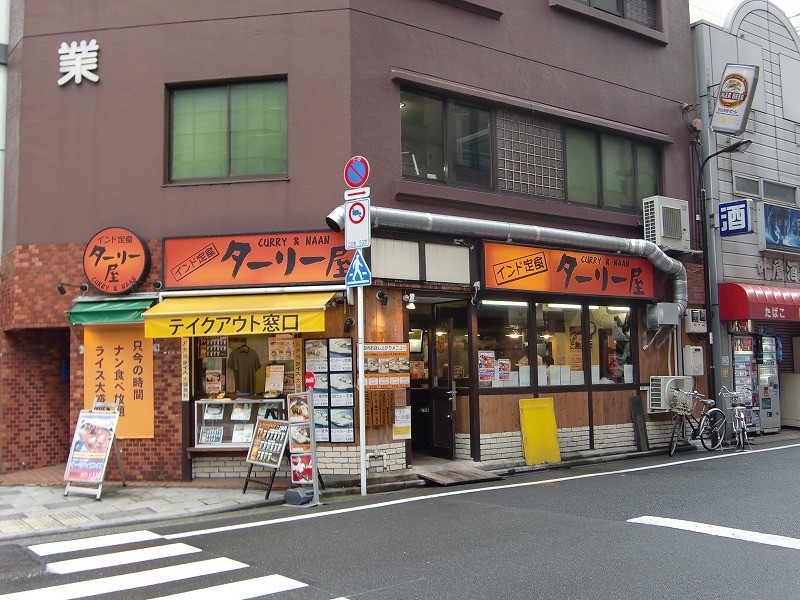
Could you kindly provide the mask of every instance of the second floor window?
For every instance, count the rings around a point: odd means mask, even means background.
[[[655,147],[610,134],[570,126],[565,127],[566,185],[567,201],[634,212],[641,211],[642,199],[658,194],[659,184],[659,166],[658,153]]]
[[[545,116],[498,107],[493,109],[421,91],[400,90],[402,177],[442,183],[491,189],[514,194],[641,214],[643,198],[658,195],[660,187],[660,150],[658,146],[611,133],[574,126]]]
[[[402,172],[406,177],[487,187],[492,186],[492,147],[490,131],[490,111],[485,108],[432,95],[408,91],[401,91]]]
[[[264,81],[258,82],[173,90],[171,97],[171,127],[169,181],[177,181],[285,176],[288,170],[288,128],[287,81]]]

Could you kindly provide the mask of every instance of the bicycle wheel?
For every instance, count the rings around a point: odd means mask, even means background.
[[[684,416],[679,414],[673,417],[673,426],[669,444],[669,456],[671,456],[675,453],[679,439],[683,434]]]
[[[713,408],[701,417],[701,423],[699,427],[700,433],[699,435],[701,443],[705,449],[709,451],[717,449],[721,446],[724,440],[726,428],[726,418],[724,413],[721,409]]]

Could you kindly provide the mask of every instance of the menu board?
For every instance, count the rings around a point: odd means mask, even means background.
[[[292,479],[292,484],[313,484],[311,444],[310,400],[307,392],[288,395],[290,429],[288,438]]]
[[[394,388],[405,388],[410,387],[410,374],[409,343],[370,343],[364,345],[365,367],[365,387],[369,389]]]
[[[312,454],[299,454],[297,455],[292,455],[290,460],[291,482],[296,485],[313,484],[313,479]]]
[[[218,444],[222,442],[223,434],[223,427],[219,426],[207,427],[209,426],[203,426],[200,431],[199,444]]]
[[[247,424],[235,424],[233,428],[232,439],[233,443],[251,443],[253,438],[254,424]]]
[[[355,441],[354,428],[354,408],[335,408],[330,410],[330,442],[349,442],[351,443]]]
[[[230,420],[237,421],[249,421],[251,416],[252,410],[252,404],[248,402],[244,403],[234,403],[232,409],[231,413]]]
[[[248,463],[255,464],[274,469],[278,469],[285,449],[289,432],[289,423],[285,421],[259,419],[256,423],[252,442],[246,459]]]
[[[119,412],[97,412],[82,410],[79,414],[65,471],[64,481],[86,483],[102,483],[115,433],[119,416]]]
[[[315,384],[313,388],[313,405],[315,421],[314,433],[316,442],[354,442],[355,438],[353,424],[353,417],[355,401],[355,384],[353,370],[354,366],[352,338],[342,338],[305,340],[305,360],[306,370],[315,373]],[[406,370],[408,370],[408,345],[405,344]]]
[[[324,339],[309,339],[305,341],[304,355],[305,357],[306,371],[314,372],[315,374],[328,372],[328,341]]]

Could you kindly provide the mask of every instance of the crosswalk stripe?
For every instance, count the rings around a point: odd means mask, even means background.
[[[77,559],[72,559],[54,562],[47,565],[47,571],[58,574],[64,574],[123,565],[178,556],[200,552],[200,549],[183,543],[179,543],[105,554]]]
[[[40,556],[45,556],[55,554],[94,549],[116,545],[161,539],[159,535],[149,531],[144,530],[119,534],[115,534],[57,542],[46,543],[29,546],[31,551]]]
[[[145,587],[165,583],[177,581],[244,568],[249,565],[227,558],[217,558],[207,560],[109,577],[101,578],[1,595],[0,600],[40,600],[45,597],[49,600],[68,600]]]
[[[221,598],[225,600],[243,600],[277,593],[307,587],[305,583],[277,574],[220,585],[202,589],[189,591],[167,596],[159,597],[158,600],[217,600]]]
[[[640,517],[629,519],[630,523],[644,524],[671,528],[738,540],[794,549],[800,549],[800,539],[777,535],[713,525],[699,522],[644,515]]]

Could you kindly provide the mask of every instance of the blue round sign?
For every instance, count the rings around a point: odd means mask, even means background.
[[[354,156],[346,163],[344,170],[344,179],[347,185],[352,188],[358,188],[363,186],[369,178],[369,164],[366,158],[359,156]]]

